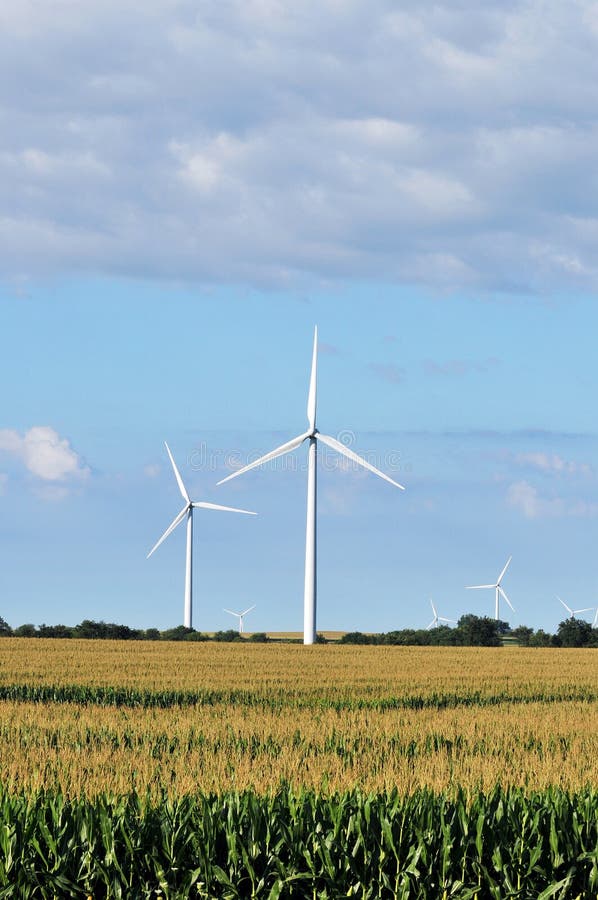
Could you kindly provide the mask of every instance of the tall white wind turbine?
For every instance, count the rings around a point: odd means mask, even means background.
[[[427,627],[427,630],[430,630],[435,627],[441,622],[457,624],[456,621],[442,616],[438,616],[437,610],[431,598],[430,602],[432,609],[434,618]]]
[[[405,488],[376,468],[333,437],[320,433],[316,427],[317,338],[317,327],[315,327],[311,371],[307,408],[308,429],[303,433],[221,480],[218,484],[223,483],[269,461],[293,451],[301,445],[304,441],[308,441],[308,475],[304,597],[304,644],[314,644],[316,637],[316,606],[317,584],[316,548],[317,466],[317,445],[320,441],[355,463],[360,465],[402,490]]]
[[[244,617],[256,607],[253,605],[242,612],[237,612],[224,608],[224,611],[238,618],[239,622],[239,634],[244,633]]]
[[[472,586],[468,586],[466,589],[495,589],[495,620],[499,621],[499,600],[501,595],[513,611],[515,610],[501,585],[502,580],[512,559],[511,555],[497,579],[495,584],[489,584]]]
[[[570,607],[557,595],[558,600],[569,613],[571,618],[575,619],[577,613],[581,613],[586,611],[590,611],[594,608],[573,609]],[[597,617],[598,615],[598,609],[597,611]]]
[[[187,529],[185,579],[184,624],[187,628],[192,628],[192,614],[193,592],[192,580],[193,574],[193,510],[197,508],[240,513],[250,515],[257,515],[250,511],[223,506],[203,501],[191,501],[169,447],[165,441],[166,449],[172,465],[180,492],[186,504],[147,555],[148,559],[160,545],[175,529],[185,518],[187,522]]]

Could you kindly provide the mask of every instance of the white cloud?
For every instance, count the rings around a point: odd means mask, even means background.
[[[0,449],[19,459],[33,476],[45,482],[63,482],[88,478],[90,471],[76,452],[72,449],[68,440],[60,437],[56,431],[49,426],[34,426],[22,435],[15,430],[7,429],[0,430]]]
[[[58,0],[50,5],[25,0],[0,8],[0,116],[11,124],[1,138],[0,276],[14,280],[54,273],[85,272],[208,281],[287,285],[349,277],[412,281],[445,288],[554,290],[598,287],[594,171],[598,147],[598,16],[594,0],[538,0],[477,3],[421,0],[363,2],[322,0],[291,4],[275,0],[202,0],[159,0],[142,6],[135,0]]]
[[[152,479],[157,478],[161,471],[161,466],[158,464],[148,464],[143,468],[144,475],[148,478]]]
[[[524,518],[533,519],[570,517],[581,518],[598,516],[598,503],[591,501],[575,499],[567,499],[558,496],[548,497],[542,496],[536,488],[526,481],[519,481],[510,485],[507,491],[506,499],[509,506],[523,514]]]
[[[592,467],[586,463],[582,463],[566,460],[558,454],[552,454],[544,452],[529,452],[516,454],[514,458],[515,463],[521,466],[535,469],[541,472],[568,475],[582,475],[586,476],[592,474]]]

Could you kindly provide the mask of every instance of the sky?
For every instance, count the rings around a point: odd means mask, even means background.
[[[596,405],[598,182],[598,4],[587,0],[471,3],[245,0],[24,2],[0,7],[0,614],[9,624],[75,624],[86,618],[165,629],[182,623],[185,537],[181,527],[146,561],[146,554],[183,505],[163,444],[167,439],[192,498],[255,510],[256,518],[198,510],[195,519],[194,627],[208,631],[236,626],[224,609],[254,606],[246,630],[301,631],[307,448],[217,488],[216,482],[247,461],[304,431],[314,325],[319,329],[318,424],[405,486],[405,493],[325,452],[320,461],[318,489],[318,630],[382,631],[429,624],[431,597],[443,617],[493,614],[493,594],[464,586],[493,582],[512,554],[503,585],[516,611],[501,610],[501,618],[554,632],[566,614],[556,595],[575,608],[598,605],[598,440]]]

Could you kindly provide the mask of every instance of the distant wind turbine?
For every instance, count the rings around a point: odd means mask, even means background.
[[[435,627],[441,622],[451,623],[456,624],[456,621],[442,616],[439,616],[431,598],[430,601],[434,617],[433,619],[427,627],[427,630],[430,630]]]
[[[240,613],[224,608],[224,611],[239,619],[239,634],[244,633],[244,626],[243,628],[244,617],[256,607],[254,605]]]
[[[557,595],[558,600],[569,613],[571,618],[574,619],[576,618],[576,614],[581,613],[586,611],[590,611],[594,608],[573,609],[570,607]],[[597,617],[598,615],[598,609],[597,611]]]
[[[160,545],[186,517],[187,523],[187,530],[185,580],[184,625],[188,628],[192,628],[192,586],[193,564],[193,510],[197,508],[240,513],[250,515],[257,515],[250,511],[223,506],[203,501],[191,501],[168,445],[165,441],[166,449],[172,465],[179,489],[186,504],[147,555],[148,559]]]
[[[512,557],[511,555],[497,579],[495,584],[489,584],[472,586],[468,586],[466,589],[495,589],[495,620],[499,621],[499,597],[502,596],[512,610],[515,611],[515,610],[501,585],[502,578],[503,578],[511,561]]]
[[[308,475],[304,599],[304,644],[314,644],[316,637],[316,614],[317,570],[316,561],[317,445],[320,441],[352,461],[362,466],[402,490],[402,486],[334,438],[319,432],[316,427],[317,336],[317,327],[314,336],[311,373],[307,407],[308,429],[303,433],[221,480],[219,485],[254,468],[296,449],[305,441],[309,441],[308,456]]]

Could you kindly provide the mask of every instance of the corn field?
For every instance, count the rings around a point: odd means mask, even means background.
[[[0,897],[210,897],[598,898],[598,654],[590,650],[361,647],[128,643],[6,638],[0,644]]]
[[[571,795],[554,788],[540,794],[498,788],[486,795],[448,799],[423,791],[406,798],[396,791],[371,796],[355,790],[326,798],[313,793],[282,790],[271,796],[242,793],[165,799],[156,806],[134,794],[120,799],[98,798],[91,803],[52,794],[0,796],[0,897],[228,898],[393,898],[508,898],[591,897],[598,893],[598,795],[590,790]]]

